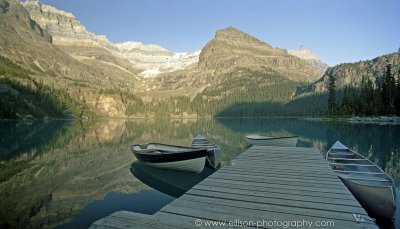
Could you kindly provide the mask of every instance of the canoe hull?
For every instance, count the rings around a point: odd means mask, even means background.
[[[253,145],[264,146],[275,146],[292,147],[296,147],[298,141],[298,137],[278,138],[260,139],[254,139],[246,137],[246,139],[249,143]]]
[[[389,221],[393,220],[395,209],[395,205],[393,188],[394,180],[378,166],[360,154],[352,150],[338,141],[337,141],[326,154],[326,158],[334,172],[342,181],[362,206],[363,206],[370,216],[378,220]]]
[[[192,159],[178,161],[164,162],[155,163],[147,162],[142,162],[143,164],[154,167],[164,169],[175,170],[191,172],[196,173],[200,173],[204,168],[206,160],[206,156]]]
[[[345,179],[339,176],[339,177],[349,190],[365,209],[369,214],[370,216],[374,218],[388,220],[392,220],[394,216],[395,208],[394,203],[393,188],[390,186],[375,186],[360,184],[347,179]]]
[[[157,143],[149,143],[145,145],[133,145],[131,149],[138,161],[139,161],[146,165],[158,168],[165,169],[183,171],[191,172],[196,173],[200,173],[204,169],[207,153],[207,149],[200,149],[188,147],[176,146]]]

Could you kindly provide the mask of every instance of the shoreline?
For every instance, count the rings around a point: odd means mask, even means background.
[[[44,122],[53,121],[74,121],[103,120],[108,120],[112,119],[119,120],[124,120],[147,119],[160,119],[183,120],[210,119],[241,119],[264,118],[283,118],[304,120],[311,121],[329,121],[346,122],[358,124],[383,124],[400,125],[400,116],[374,116],[362,117],[358,116],[346,117],[319,117],[285,116],[272,116],[270,117],[262,116],[259,117],[201,117],[191,118],[185,117],[181,118],[173,117],[157,117],[159,118],[150,117],[97,117],[93,119],[75,118],[43,118],[35,119],[37,118],[29,119],[24,118],[22,119],[0,119],[0,121],[20,121],[24,122],[41,121],[46,121]]]
[[[354,124],[370,124],[391,125],[400,125],[400,117],[396,116],[373,116],[367,117],[354,116],[350,117],[336,117],[330,118],[332,117],[314,118],[305,118],[302,120],[319,121],[335,121],[346,122]]]

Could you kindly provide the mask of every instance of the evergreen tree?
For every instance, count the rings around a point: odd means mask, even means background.
[[[328,89],[329,93],[328,102],[328,110],[331,115],[334,114],[336,103],[336,85],[335,78],[334,76],[330,76],[329,81]]]
[[[362,114],[363,115],[369,116],[374,114],[374,89],[372,83],[372,82],[368,77],[367,79],[363,77],[362,82],[360,94],[360,103]]]
[[[351,97],[349,92],[349,88],[347,85],[344,89],[343,94],[342,101],[340,105],[340,114],[343,115],[348,115],[352,113],[351,111],[351,107],[350,103]]]
[[[368,78],[366,84],[366,104],[367,106],[366,111],[366,115],[374,115],[375,113],[374,96],[374,89],[372,81]]]
[[[374,96],[375,114],[378,115],[383,115],[384,113],[384,104],[382,103],[383,87],[383,79],[376,79],[376,87],[374,91]]]
[[[397,80],[396,84],[395,101],[395,105],[396,115],[399,116],[400,116],[400,68],[397,72]]]
[[[395,110],[395,103],[394,105],[395,97],[395,81],[393,75],[391,71],[391,64],[387,64],[389,65],[386,65],[386,68],[384,76],[384,86],[382,90],[382,101],[384,105],[385,113],[386,114],[394,114]]]

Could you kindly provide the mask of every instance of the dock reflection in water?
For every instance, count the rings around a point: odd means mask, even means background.
[[[145,164],[136,161],[131,164],[131,171],[134,176],[145,184],[161,192],[174,197],[179,197],[187,191],[210,175],[216,170],[206,167],[204,168],[202,172],[197,174],[189,172],[173,170],[161,169],[145,165]]]

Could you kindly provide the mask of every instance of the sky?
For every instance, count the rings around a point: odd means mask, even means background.
[[[341,63],[354,62],[361,60],[371,59],[381,55],[398,51],[400,47],[400,0],[113,0],[42,0],[42,2],[71,13],[90,31],[100,35],[106,35],[111,42],[138,41],[148,44],[156,44],[175,52],[182,52],[199,50],[210,40],[214,37],[216,30],[232,26],[258,38],[274,47],[290,49],[297,49],[300,45],[304,45],[318,55],[320,59],[331,66]]]

